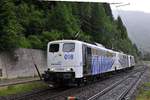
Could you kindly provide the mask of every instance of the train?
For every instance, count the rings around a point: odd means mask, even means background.
[[[44,71],[44,73],[42,75],[43,78],[46,83],[53,84],[53,85],[58,84],[64,84],[75,83],[78,85],[80,85],[82,83],[86,83],[87,81],[91,81],[95,79],[97,79],[106,74],[122,70],[134,68],[135,64],[134,56],[125,54],[123,52],[119,52],[109,49],[106,48],[100,44],[97,43],[93,44],[92,44],[77,40],[58,40],[56,41],[52,41],[48,43],[47,48],[47,65],[48,69]]]

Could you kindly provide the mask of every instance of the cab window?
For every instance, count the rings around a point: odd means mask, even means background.
[[[64,43],[63,46],[63,52],[74,52],[75,48],[75,43]]]
[[[59,50],[59,44],[50,44],[49,51],[50,52],[58,52]]]

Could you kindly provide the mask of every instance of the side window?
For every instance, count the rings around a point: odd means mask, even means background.
[[[49,48],[49,52],[58,52],[59,50],[59,44],[50,44]]]
[[[84,45],[82,45],[82,53],[83,61],[83,65],[86,65],[86,46]]]
[[[90,47],[86,47],[87,52],[86,50],[87,56],[87,58],[86,58],[89,64],[90,61],[91,62],[92,57],[91,59],[92,55],[91,48]]]
[[[91,55],[91,48],[87,47],[87,54],[90,55]]]

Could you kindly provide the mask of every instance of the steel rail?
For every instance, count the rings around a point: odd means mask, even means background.
[[[126,100],[126,97],[129,92],[135,87],[137,87],[141,80],[142,75],[143,77],[144,71],[148,68],[145,68],[140,74],[137,78],[135,82],[133,82],[133,84],[125,91],[115,100]]]
[[[138,70],[142,69],[143,71],[143,68],[140,68],[136,70],[121,80],[117,82],[106,88],[96,94],[86,100],[95,100],[99,97],[102,96],[108,92],[113,89],[120,84],[130,77],[134,74],[137,73]]]

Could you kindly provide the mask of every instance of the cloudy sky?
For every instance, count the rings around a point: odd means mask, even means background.
[[[121,6],[116,8],[117,5],[113,4],[111,4],[112,9],[113,9],[117,10],[115,9],[123,10],[128,10],[141,11],[150,13],[150,0],[44,0],[47,1],[77,1],[82,2],[80,1],[85,2],[101,2],[116,3],[121,3],[119,2],[123,3],[121,5],[129,3],[131,4],[126,6]]]

